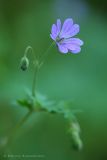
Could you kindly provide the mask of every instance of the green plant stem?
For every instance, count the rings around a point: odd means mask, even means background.
[[[33,77],[32,91],[32,96],[35,97],[36,95],[35,94],[37,82],[37,78],[38,72],[42,65],[41,65],[45,59],[49,52],[49,51],[51,48],[55,43],[56,42],[53,42],[43,55],[40,59],[38,63],[35,67],[34,78]]]
[[[44,61],[48,54],[50,49],[52,48],[55,43],[55,41],[53,41],[51,45],[49,47],[44,53],[43,55],[40,59],[40,63],[41,65],[42,61]]]
[[[19,121],[19,122],[13,129],[10,134],[7,138],[7,142],[4,147],[4,152],[11,143],[14,138],[14,137],[18,131],[28,119],[34,111],[32,108],[30,111],[29,109],[29,112],[23,117],[21,121]],[[48,53],[50,49],[55,43],[56,42],[53,42],[43,55],[40,60],[39,63],[37,60],[35,56],[35,61],[38,62],[38,64],[36,64],[35,69],[33,81],[32,88],[32,96],[35,97],[36,96],[35,91],[36,91],[37,79],[37,75],[39,70],[41,66],[41,64],[44,60],[48,54]],[[33,52],[32,47],[28,46],[26,49],[25,53],[25,57],[27,54],[29,49],[30,51],[30,48]],[[43,109],[43,110],[40,111],[47,111]]]
[[[35,68],[35,69],[33,81],[32,88],[32,96],[35,97],[36,96],[35,93],[37,81],[37,77],[38,71],[39,69],[37,65]]]
[[[25,49],[24,57],[25,55],[25,58],[31,49],[32,54],[33,54],[34,59],[36,59],[36,56],[32,47],[31,46],[27,46],[26,51]]]
[[[5,147],[4,147],[6,151],[6,148],[10,145],[16,134],[23,125],[28,119],[31,115],[33,112],[33,110],[29,110],[29,111],[19,122],[13,129],[7,139],[7,142]]]

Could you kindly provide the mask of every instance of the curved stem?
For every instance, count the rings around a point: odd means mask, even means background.
[[[27,47],[25,51],[24,56],[27,56],[29,50],[31,50],[33,54],[35,61],[36,59],[36,54],[35,56],[34,51],[32,47],[31,46],[27,46]]]

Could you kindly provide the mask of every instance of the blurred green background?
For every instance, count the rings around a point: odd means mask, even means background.
[[[38,91],[51,99],[64,100],[72,100],[72,108],[81,110],[83,112],[76,114],[82,130],[81,136],[84,144],[84,148],[81,152],[77,152],[72,149],[70,141],[66,134],[66,123],[62,116],[45,114],[41,113],[33,114],[32,116],[21,129],[20,134],[11,147],[8,153],[15,154],[30,154],[45,155],[41,158],[39,157],[34,159],[59,160],[100,160],[107,159],[107,12],[106,8],[107,8],[106,0],[49,0],[0,0],[0,136],[1,138],[7,134],[22,117],[26,114],[27,110],[23,108],[14,105],[15,100],[25,96],[26,89],[31,89],[33,75],[32,56],[29,55],[30,62],[30,67],[26,72],[22,72],[19,68],[20,60],[27,45],[31,45],[38,55],[42,54],[51,43],[52,41],[49,36],[52,24],[59,18],[63,21],[65,19],[69,17],[73,18],[74,22],[80,24],[81,28],[80,32],[78,36],[80,38],[84,41],[84,45],[80,54],[76,55],[63,55],[59,53],[56,47],[52,49],[46,61],[39,74],[38,85]],[[15,160],[19,158],[11,158]]]

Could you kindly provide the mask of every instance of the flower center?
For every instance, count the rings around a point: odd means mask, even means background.
[[[56,42],[61,43],[63,43],[64,39],[65,38],[60,38],[59,35],[56,39]]]

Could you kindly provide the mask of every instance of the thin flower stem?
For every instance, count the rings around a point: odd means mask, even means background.
[[[31,46],[27,46],[26,50],[25,51],[24,56],[27,56],[28,52],[31,50],[33,54],[35,61],[36,59],[36,54],[35,56],[34,51],[32,47]]]
[[[36,96],[35,93],[37,82],[37,77],[38,71],[39,69],[37,65],[35,68],[35,69],[33,81],[32,88],[32,96],[35,97]]]
[[[43,63],[41,62],[45,60],[45,59],[48,55],[49,51],[53,46],[55,44],[54,40],[49,47],[45,52],[41,58],[40,59],[40,63],[39,64]]]
[[[46,57],[47,56],[50,49],[55,43],[56,42],[53,42],[43,55],[38,63],[38,60],[37,60],[32,47],[30,46],[27,47],[25,51],[24,56],[27,56],[29,50],[31,49],[33,53],[35,61],[36,62],[34,75],[32,87],[32,96],[36,97],[34,96],[36,96],[35,92],[37,83],[37,75],[39,70],[42,65],[41,65],[43,61]],[[4,147],[4,151],[6,151],[7,148],[11,143],[14,138],[14,137],[18,131],[29,118],[34,111],[32,108],[30,111],[29,109],[29,112],[23,117],[21,121],[19,121],[19,122],[13,129],[10,134],[7,138],[7,142]],[[44,111],[46,110],[42,110],[40,111]]]
[[[33,81],[32,88],[32,96],[36,97],[35,96],[35,91],[37,78],[38,66],[38,59],[34,52],[33,48],[31,46],[27,46],[26,50],[25,51],[24,56],[26,57],[30,50],[32,51],[34,57],[34,61],[35,69]]]
[[[7,139],[7,142],[4,148],[6,151],[6,149],[11,143],[14,138],[14,137],[18,131],[28,119],[31,115],[33,112],[33,110],[29,110],[29,112],[23,117],[21,121],[19,121],[19,123],[14,127],[9,136]]]
[[[37,78],[38,72],[41,67],[43,63],[43,62],[48,54],[50,49],[51,49],[51,47],[56,43],[54,42],[53,42],[43,55],[40,59],[38,63],[35,67],[34,78],[33,77],[32,91],[32,96],[35,97],[36,95],[35,94],[37,82]]]

